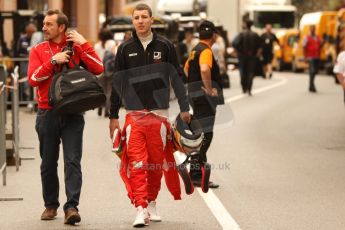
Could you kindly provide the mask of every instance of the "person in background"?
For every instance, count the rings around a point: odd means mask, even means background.
[[[32,47],[33,47],[44,41],[43,34],[43,32],[41,31],[37,31],[32,34],[30,42],[30,47],[28,48],[28,52],[30,52]],[[32,111],[36,111],[37,109],[38,108],[34,104],[35,99],[36,101],[36,94],[32,87],[30,88],[31,98],[31,99],[27,106],[27,108],[31,110]]]
[[[178,46],[179,61],[181,65],[182,69],[185,62],[186,62],[191,51],[198,43],[198,39],[194,37],[193,30],[194,29],[189,28],[185,28],[183,33],[178,34],[180,35]],[[186,79],[184,75],[183,79],[185,83],[186,81]]]
[[[216,60],[213,55],[211,47],[216,41],[218,36],[218,32],[212,22],[205,20],[199,25],[199,42],[192,50],[186,63],[185,64],[184,71],[188,81],[188,92],[190,103],[193,109],[193,115],[201,124],[204,134],[204,139],[198,155],[192,156],[190,175],[194,186],[201,187],[202,183],[202,164],[207,162],[207,152],[211,144],[213,137],[213,129],[215,121],[216,109],[218,102],[219,92],[218,90],[221,86],[221,78],[219,68]],[[209,180],[209,188],[218,188],[219,185]],[[191,96],[193,95],[201,95],[199,96]]]
[[[132,31],[125,31],[123,41],[124,42],[128,40],[132,37]]]
[[[185,34],[185,40],[184,38],[183,43],[186,45],[187,49],[187,54],[189,55],[192,49],[198,44],[199,40],[200,39],[195,38],[193,32],[194,31],[190,29],[186,29]]]
[[[227,68],[225,60],[225,53],[226,51],[224,39],[223,40],[222,36],[217,36],[217,38],[215,42],[212,46],[212,52],[216,60],[219,67],[221,77],[222,76],[224,76],[226,74],[227,70]]]
[[[343,51],[338,54],[337,61],[334,67],[333,71],[337,78],[339,82],[339,83],[343,89],[344,93],[344,105],[345,103],[345,51]]]
[[[60,143],[62,143],[64,164],[64,173],[65,189],[67,200],[63,207],[65,215],[64,220],[65,224],[73,225],[81,221],[81,219],[78,208],[82,182],[81,162],[82,154],[83,131],[85,122],[83,114],[59,114],[55,112],[48,102],[48,94],[54,75],[57,71],[61,71],[63,64],[67,64],[71,68],[75,67],[71,59],[78,64],[82,61],[85,65],[87,70],[95,74],[101,74],[103,71],[103,64],[92,47],[83,36],[74,30],[66,33],[68,26],[68,19],[66,15],[58,10],[48,10],[44,19],[42,28],[45,41],[33,47],[30,52],[28,71],[29,82],[32,87],[36,87],[37,95],[38,109],[35,128],[38,135],[39,143],[39,149],[41,160],[40,170],[41,174],[42,190],[45,209],[41,216],[41,220],[47,221],[55,219],[60,202],[59,201],[59,190],[58,165]],[[64,50],[68,45],[68,43],[73,43],[72,52],[69,50]]]
[[[272,31],[272,25],[270,24],[266,24],[265,29],[266,31],[261,35],[262,45],[263,68],[264,76],[265,78],[270,77],[268,78],[272,78],[272,74],[273,74],[272,70],[273,50],[273,45],[275,41],[279,46],[279,41],[278,39]]]
[[[33,33],[30,41],[30,49],[34,46],[44,41],[43,34],[43,32],[41,31],[37,31]]]
[[[315,25],[311,25],[310,28],[310,34],[305,37],[303,41],[303,48],[305,60],[308,61],[309,65],[309,92],[314,93],[318,92],[317,91],[315,85],[315,77],[318,71],[320,58],[320,51],[322,46],[322,42],[319,36],[316,35],[316,29]]]
[[[110,104],[110,97],[112,84],[112,80],[111,76],[113,72],[107,69],[107,65],[105,63],[105,56],[107,56],[108,57],[106,59],[115,57],[116,47],[116,42],[114,41],[113,34],[111,31],[105,28],[102,28],[98,34],[98,38],[99,40],[94,46],[94,48],[97,54],[102,61],[105,69],[105,71],[101,77],[100,78],[101,83],[103,87],[105,95],[106,95],[106,99],[104,111],[104,117],[108,117],[109,116]],[[99,107],[98,110],[98,115],[102,117],[102,113],[103,107]]]
[[[127,189],[129,198],[136,208],[137,212],[135,219],[133,223],[133,227],[142,227],[149,224],[149,220],[154,221],[161,221],[156,208],[156,199],[160,190],[162,174],[166,175],[166,170],[163,170],[163,162],[167,162],[166,153],[166,144],[168,140],[167,134],[170,132],[170,124],[168,118],[169,96],[166,90],[163,95],[155,100],[154,96],[154,92],[162,88],[155,84],[155,79],[148,78],[137,87],[133,87],[139,102],[135,100],[127,101],[126,92],[117,92],[113,87],[111,99],[110,121],[109,126],[110,138],[113,139],[114,131],[119,130],[126,139],[126,143],[125,152],[121,159],[121,164],[126,168],[120,172]],[[119,72],[127,70],[139,69],[149,65],[150,69],[155,67],[155,64],[167,63],[177,70],[179,66],[176,53],[175,48],[171,42],[165,38],[151,31],[151,27],[153,23],[152,10],[147,4],[139,4],[135,6],[132,15],[132,21],[135,30],[132,34],[132,38],[121,44],[118,48],[115,60],[115,72]],[[183,82],[177,74],[170,77],[171,84],[177,97],[180,108],[180,116],[183,121],[189,122],[191,118],[189,112],[189,106]],[[126,112],[125,125],[121,131],[119,121],[119,111],[123,100],[126,101],[125,105]],[[175,199],[180,199],[180,190],[172,193]],[[177,173],[173,183],[179,183]],[[155,166],[152,168],[148,168],[149,165]]]
[[[198,44],[199,40],[200,39],[195,38],[193,32],[194,31],[190,29],[186,29],[185,33],[185,37],[183,41],[183,43],[186,47],[186,51],[185,58],[182,63],[185,63],[190,53],[194,47]]]
[[[16,50],[16,54],[17,54],[19,58],[27,58],[29,57],[30,45],[32,36],[37,30],[37,28],[35,24],[30,22],[30,23],[26,25],[25,29],[25,33],[21,35],[18,41]],[[28,81],[24,79],[28,79],[27,78],[28,61],[22,60],[19,63],[19,79],[22,79],[25,81],[19,83],[19,100],[22,101],[29,101],[33,100],[33,92],[32,88],[29,87],[29,85]]]
[[[261,40],[258,34],[250,30],[252,25],[254,21],[248,20],[244,22],[244,31],[240,33],[236,36],[232,42],[232,45],[235,49],[237,53],[239,61],[239,70],[241,78],[241,84],[243,93],[248,93],[250,97],[252,95],[251,90],[252,90],[253,80],[255,73],[257,59],[261,53]]]

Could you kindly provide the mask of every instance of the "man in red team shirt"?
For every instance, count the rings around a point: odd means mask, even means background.
[[[309,90],[312,94],[317,92],[314,82],[315,77],[318,71],[320,59],[320,51],[323,44],[322,40],[320,38],[316,33],[316,29],[315,25],[311,25],[310,28],[310,34],[305,37],[303,41],[303,48],[305,60],[308,61],[309,65]]]
[[[83,62],[88,70],[95,74],[100,74],[104,69],[101,61],[90,44],[86,40],[85,38],[76,31],[66,32],[68,25],[68,20],[67,16],[58,10],[48,10],[43,22],[43,32],[45,41],[37,45],[31,49],[30,54],[28,71],[29,81],[30,85],[37,88],[38,111],[36,121],[36,129],[40,143],[41,169],[41,175],[43,196],[45,208],[40,220],[53,220],[57,214],[57,210],[59,206],[59,181],[57,173],[57,163],[59,156],[59,147],[61,140],[63,145],[64,157],[65,186],[67,201],[63,207],[65,214],[65,218],[64,223],[72,225],[81,221],[77,206],[78,206],[82,182],[82,176],[80,163],[82,155],[82,140],[84,125],[84,119],[83,114],[79,114],[61,115],[54,112],[48,103],[48,92],[55,72],[61,70],[62,64],[74,65],[70,61],[71,58],[77,63]],[[69,51],[62,51],[66,47],[68,42],[73,42],[73,52]]]

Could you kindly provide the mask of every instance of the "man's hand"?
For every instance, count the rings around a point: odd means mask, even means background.
[[[191,119],[191,114],[188,112],[181,112],[180,114],[180,118],[185,122],[190,123]]]
[[[110,134],[110,138],[113,139],[113,136],[115,129],[119,129],[119,130],[121,134],[121,131],[118,119],[110,119],[109,128]]]
[[[87,42],[87,40],[80,34],[76,31],[74,30],[67,32],[67,39],[65,40],[70,41],[72,41],[77,44],[80,45],[81,45]]]
[[[211,88],[211,90],[209,90],[202,86],[203,87],[201,87],[204,92],[208,95],[212,97],[214,97],[218,96],[218,92],[216,88]]]
[[[54,59],[57,63],[58,64],[68,63],[70,59],[70,57],[69,52],[71,51],[62,51],[64,52],[60,52],[56,54],[51,58]]]

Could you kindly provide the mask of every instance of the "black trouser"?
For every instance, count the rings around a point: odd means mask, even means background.
[[[317,58],[313,58],[309,59],[309,90],[316,90],[314,82],[315,78],[316,75],[318,71],[319,59]]]
[[[198,103],[192,100],[191,104],[193,109],[193,117],[199,120],[203,130],[204,134],[204,139],[198,155],[192,156],[191,161],[191,166],[190,175],[192,180],[196,180],[200,179],[202,175],[201,171],[201,167],[200,163],[207,162],[207,156],[206,154],[210,146],[213,136],[213,130],[215,121],[216,109],[216,103],[214,99],[210,97],[207,97],[207,103]]]
[[[240,70],[241,84],[243,92],[251,92],[253,80],[255,74],[256,62],[256,57],[246,56],[244,56],[239,58],[239,66]]]
[[[111,102],[110,101],[112,86],[112,78],[111,76],[107,76],[103,75],[100,79],[104,92],[106,96],[106,99],[104,107],[105,107],[105,111],[104,116],[109,116]],[[100,107],[99,115],[101,116],[102,114],[102,107]]]
[[[68,115],[59,115],[52,111],[39,109],[37,114],[36,123],[36,130],[38,134],[40,145],[41,167],[41,177],[44,203],[45,207],[57,208],[60,205],[59,200],[59,181],[57,172],[59,153],[59,146],[62,140],[63,147],[64,159],[65,188],[66,192],[67,200],[63,208],[65,212],[70,208],[78,208],[80,194],[82,183],[82,175],[80,162],[82,155],[82,141],[84,126],[84,118],[82,114]]]

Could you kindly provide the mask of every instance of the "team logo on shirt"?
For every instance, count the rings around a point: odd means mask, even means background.
[[[159,62],[161,59],[161,52],[154,52],[153,55],[154,62]]]
[[[195,55],[195,51],[194,50],[190,52],[188,59],[188,61],[193,60],[194,60]]]

